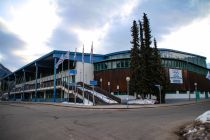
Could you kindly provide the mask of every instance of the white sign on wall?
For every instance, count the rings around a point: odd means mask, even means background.
[[[178,69],[169,69],[169,71],[170,83],[181,84],[183,83],[182,70]]]

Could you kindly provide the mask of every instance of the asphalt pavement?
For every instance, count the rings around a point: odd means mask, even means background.
[[[210,109],[210,102],[206,101],[202,102],[172,106],[163,106],[147,108],[126,109],[122,108],[110,109],[78,108],[41,104],[22,104],[6,102],[0,103],[0,140],[99,140],[155,140],[153,139],[162,140],[174,140],[178,138],[174,132],[177,131],[180,126],[191,121],[204,112]]]

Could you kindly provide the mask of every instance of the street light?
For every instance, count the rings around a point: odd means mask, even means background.
[[[195,89],[195,97],[197,103],[197,83],[196,82],[194,83]]]
[[[190,80],[188,66],[189,68],[188,64],[189,66],[188,62],[188,58],[186,59],[187,63],[186,67],[187,75],[187,81],[189,94],[189,102],[191,100],[190,89]]]
[[[102,78],[100,78],[101,90],[102,88]]]
[[[119,85],[117,85],[117,86],[118,96],[119,94]]]
[[[197,83],[194,83],[195,89],[196,92],[197,90]]]
[[[110,92],[110,82],[108,82],[109,94]]]
[[[128,104],[129,92],[129,85],[130,77],[126,77],[127,85],[127,107],[128,109]]]

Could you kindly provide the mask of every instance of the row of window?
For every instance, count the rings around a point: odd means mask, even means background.
[[[195,55],[193,55],[177,52],[162,50],[160,50],[161,59],[162,58],[170,58],[175,59],[182,60],[198,65],[204,67],[206,67],[206,59],[204,57],[200,57]],[[119,59],[123,59],[130,58],[130,53],[126,53],[124,54],[119,54],[108,56],[104,59],[108,60]]]
[[[164,67],[176,68],[187,69],[190,71],[191,71],[204,75],[206,75],[207,71],[205,68],[199,67],[195,65],[192,65],[192,64],[181,61],[174,60],[170,60],[162,59],[161,62]],[[105,70],[110,69],[125,68],[129,68],[130,66],[130,59],[125,59],[123,60],[115,60],[103,62],[98,63],[94,64],[94,70],[97,71]]]
[[[182,60],[193,63],[200,66],[205,67],[206,67],[206,62],[205,58],[193,55],[180,53],[176,52],[166,51],[160,51],[161,58],[170,58]]]
[[[204,75],[206,75],[207,71],[205,68],[199,67],[195,65],[188,63],[180,61],[172,60],[161,60],[162,65],[165,67],[175,68],[188,69],[190,71],[198,73]]]
[[[126,59],[122,60],[110,61],[102,62],[94,64],[94,70],[97,71],[105,70],[109,69],[124,68],[129,68],[130,66],[130,61],[129,59]]]
[[[108,56],[104,59],[108,60],[119,59],[123,59],[130,58],[130,53],[126,53],[124,54],[120,54]]]

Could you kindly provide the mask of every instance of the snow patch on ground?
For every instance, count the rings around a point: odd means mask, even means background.
[[[210,140],[210,110],[203,113],[203,114],[199,116],[191,123],[187,125],[183,128],[181,128],[181,130],[179,132],[181,139],[194,140]]]
[[[92,106],[92,103],[88,103],[90,104],[87,103],[83,104],[84,103],[79,103],[67,102],[62,102],[62,104],[66,104],[75,105],[87,105]]]
[[[148,99],[135,99],[137,100],[132,100],[128,101],[128,104],[155,104],[156,100]]]
[[[210,123],[203,123],[199,121],[195,121],[187,125],[183,128],[180,129],[178,135],[179,133],[180,139],[193,140],[210,140]]]
[[[190,135],[189,134],[197,132],[197,130],[198,129],[194,128],[191,130],[192,129],[188,130],[189,131],[182,136]]]
[[[210,110],[208,111],[207,111],[198,117],[197,116],[196,121],[199,121],[203,123],[210,123]]]

